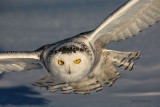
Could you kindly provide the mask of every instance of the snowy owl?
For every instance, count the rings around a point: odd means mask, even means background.
[[[48,72],[40,79],[33,84],[34,86],[45,87],[48,91],[54,92],[60,90],[61,92],[66,94],[71,93],[77,93],[88,94],[94,91],[96,92],[102,90],[105,84],[107,84],[110,86],[121,76],[114,67],[117,66],[125,70],[132,70],[134,67],[134,61],[140,57],[140,52],[122,52],[111,50],[105,49],[104,46],[110,42],[114,42],[123,40],[136,35],[141,31],[146,28],[154,24],[160,20],[160,0],[130,0],[115,12],[108,17],[103,23],[94,30],[81,33],[73,37],[51,44],[45,45],[34,51],[28,52],[4,52],[0,53],[0,73],[15,71],[20,71],[18,72],[34,69],[42,69],[42,63]]]

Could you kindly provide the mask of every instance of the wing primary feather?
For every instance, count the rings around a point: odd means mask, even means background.
[[[101,46],[99,47],[103,47],[108,43],[114,41],[120,41],[136,35],[144,29],[154,24],[159,21],[160,21],[160,4],[159,0],[131,0],[129,1],[115,12],[108,17],[107,18],[102,24],[98,27],[88,36],[88,40],[94,45],[95,44]],[[129,32],[128,30],[129,28]]]
[[[8,52],[1,52],[0,55],[0,73],[6,72],[17,71],[24,71],[34,69],[41,69],[43,68],[41,64],[40,58],[39,57],[41,53],[39,52],[19,52],[12,51]]]
[[[28,51],[24,52],[18,52],[14,51],[10,51],[8,52],[1,52],[0,55],[0,59],[11,58],[30,58],[39,60],[39,57],[40,53],[38,52],[26,52]]]
[[[116,20],[114,19],[121,16],[126,10],[127,9],[130,7],[131,7],[139,1],[140,0],[131,0],[131,1],[126,3],[115,12],[108,17],[107,18],[104,22],[105,23],[103,23],[91,34],[89,39],[91,39],[89,40],[95,42],[93,41],[97,40],[98,36],[95,36],[103,30],[101,29],[104,29],[108,24],[112,23],[112,21]],[[115,22],[116,23],[119,21]]]

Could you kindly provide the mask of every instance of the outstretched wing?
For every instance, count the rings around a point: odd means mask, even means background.
[[[38,52],[6,52],[0,53],[0,74],[4,72],[17,71],[22,71],[34,69],[41,69],[42,67],[40,63],[39,64],[40,60],[40,57],[39,59],[40,52],[36,51]]]
[[[145,28],[146,28],[154,24],[160,20],[160,0],[131,0],[128,2],[123,6],[111,15],[95,30],[89,35],[89,39],[91,43],[95,43],[95,42],[102,46],[103,46],[109,42],[112,41],[118,41],[123,40],[138,34],[141,31]]]

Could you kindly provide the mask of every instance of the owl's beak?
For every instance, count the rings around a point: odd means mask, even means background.
[[[68,74],[71,74],[70,68],[69,66]]]

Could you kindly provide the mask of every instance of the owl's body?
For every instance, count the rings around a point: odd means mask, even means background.
[[[91,46],[85,37],[81,36],[81,37],[76,36],[65,40],[63,40],[54,44],[49,45],[45,46],[46,47],[41,49],[43,50],[39,50],[44,54],[41,54],[41,60],[43,61],[44,65],[48,65],[46,66],[45,66],[50,73],[59,77],[59,80],[62,80],[66,82],[74,82],[82,79],[82,77],[90,72],[94,61],[94,51],[90,49],[92,48]],[[82,62],[79,64],[75,64],[73,60],[80,59],[84,62]],[[61,69],[66,69],[61,71],[66,71],[61,74],[63,75],[58,75],[59,73],[59,67],[61,67]],[[64,61],[65,64],[63,66],[58,64],[58,60]],[[85,68],[83,74],[80,73],[82,73],[82,68],[83,69],[84,68]],[[65,76],[69,76],[69,78],[65,78]],[[72,70],[76,72],[75,73],[73,72],[72,71]],[[83,65],[79,65],[82,64],[84,64]],[[81,70],[79,70],[80,68]],[[84,60],[86,61],[83,61]]]
[[[116,70],[115,65],[125,70],[132,70],[134,67],[134,60],[140,58],[140,52],[122,52],[110,50],[105,49],[104,46],[110,42],[120,41],[136,35],[145,28],[146,28],[154,24],[160,20],[160,0],[130,0],[130,1],[106,19],[99,27],[94,30],[82,33],[71,38],[66,39],[53,44],[50,44],[43,46],[35,51],[31,52],[6,52],[0,53],[0,73],[12,71],[21,71],[33,69],[40,69],[42,68],[39,63],[43,64],[48,72],[39,80],[33,84],[34,86],[45,87],[52,92],[60,90],[64,93],[72,93],[70,92],[78,93],[87,94],[93,91],[97,91],[102,90],[104,85],[107,84],[110,86],[114,83],[114,81],[120,77],[120,73]]]
[[[71,92],[87,94],[93,91],[98,91],[102,89],[104,85],[104,84],[108,84],[110,87],[114,82],[114,81],[120,77],[120,75],[117,71],[114,66],[114,64],[126,70],[132,70],[134,66],[132,59],[137,59],[141,56],[139,52],[120,52],[116,51],[108,50],[104,48],[101,48],[99,44],[95,44],[93,45],[89,42],[87,37],[91,32],[92,31],[88,32],[82,33],[74,37],[64,40],[61,41],[57,43],[49,45],[47,45],[37,50],[43,53],[41,55],[41,60],[44,64],[49,73],[48,73],[42,78],[33,84],[33,85],[43,87],[49,87],[49,90],[52,92],[59,90],[60,90],[64,93],[71,93]],[[66,62],[63,63],[67,64],[67,63],[71,65],[66,67],[67,70],[59,75],[59,67],[56,70],[56,66],[62,66],[57,63],[59,59],[60,59]],[[86,63],[82,66],[78,67],[73,63],[75,59],[80,59]],[[59,57],[57,61],[54,57],[59,51],[61,55],[57,55],[62,57],[62,59],[60,58]],[[54,75],[54,80],[48,78],[52,78]],[[51,64],[55,62],[58,65],[54,64]],[[72,71],[74,68],[75,74]],[[71,71],[69,73],[69,69],[70,67]]]

